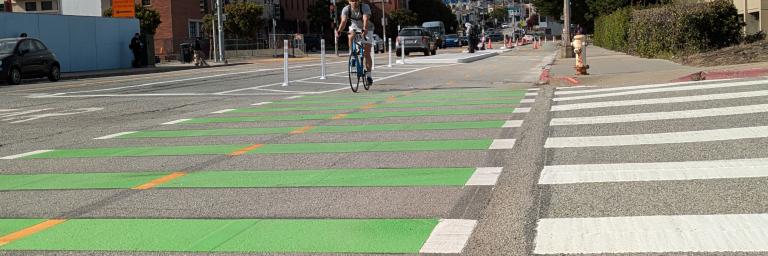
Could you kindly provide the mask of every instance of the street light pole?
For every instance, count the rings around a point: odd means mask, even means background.
[[[222,14],[222,9],[223,9],[222,5],[221,0],[217,0],[217,14],[218,18],[217,21],[219,44],[219,56],[224,63],[227,64],[225,53],[224,31],[223,30],[223,20],[224,18]]]
[[[562,56],[565,58],[573,58],[573,46],[571,46],[570,37],[570,18],[571,12],[570,7],[569,0],[564,0],[564,29],[562,37],[563,47],[563,51]]]

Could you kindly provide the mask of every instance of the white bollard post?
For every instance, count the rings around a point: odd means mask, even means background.
[[[325,40],[323,39],[321,39],[321,75],[320,79],[325,81],[326,77],[325,58]]]
[[[401,52],[401,64],[406,64],[405,59],[405,50],[404,39],[402,39],[400,40]]]
[[[284,81],[282,85],[283,86],[287,86],[289,85],[288,70],[288,57],[289,59],[288,52],[288,40],[284,40],[284,66],[283,64],[284,70]]]
[[[375,69],[375,58],[376,56],[374,51],[373,50],[373,46],[371,46],[371,52],[369,53],[371,56],[371,70],[369,71],[374,71]]]
[[[392,51],[391,38],[389,38],[387,39],[388,49],[388,67],[392,67]]]

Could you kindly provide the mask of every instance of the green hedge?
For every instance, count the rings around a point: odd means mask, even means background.
[[[717,0],[706,3],[689,3],[673,4],[640,10],[621,9],[607,16],[596,19],[595,43],[599,46],[649,58],[670,58],[704,52],[729,46],[739,43],[742,38],[741,26],[736,8],[730,0]]]
[[[630,19],[632,12],[632,8],[622,8],[609,15],[599,17],[595,20],[594,39],[594,44],[601,47],[617,51],[626,51],[628,34],[628,30],[630,23]]]

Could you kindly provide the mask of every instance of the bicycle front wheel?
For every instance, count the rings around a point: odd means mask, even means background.
[[[358,92],[359,85],[361,78],[360,74],[358,74],[358,69],[359,71],[358,65],[361,65],[358,55],[353,51],[350,55],[349,58],[348,67],[349,83],[352,91],[356,93],[357,92]]]

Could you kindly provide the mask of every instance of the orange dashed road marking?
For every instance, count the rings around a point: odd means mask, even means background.
[[[237,156],[242,155],[248,152],[263,146],[263,144],[255,144],[239,150],[238,150],[228,155],[231,156]]]
[[[377,105],[374,103],[370,103],[360,108],[363,110],[366,110],[374,107]]]
[[[335,120],[342,119],[346,117],[348,115],[346,114],[338,114],[334,116],[330,119]]]
[[[146,190],[162,184],[172,180],[183,176],[187,174],[184,172],[173,172],[173,173],[151,181],[142,185],[133,188],[131,189],[138,190]]]
[[[7,235],[0,238],[0,246],[6,245],[14,241],[45,230],[62,223],[66,221],[65,219],[51,219],[35,225],[21,230]]]
[[[289,134],[301,134],[306,132],[314,128],[314,126],[310,125],[308,125],[290,132]]]

